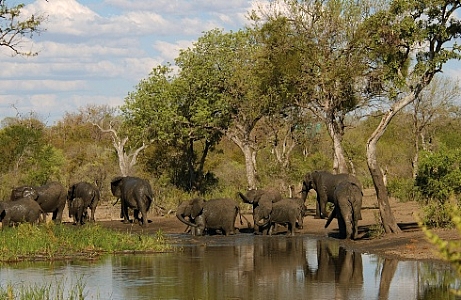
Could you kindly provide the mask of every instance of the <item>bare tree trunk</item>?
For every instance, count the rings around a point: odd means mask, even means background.
[[[391,282],[393,277],[394,277],[398,264],[398,260],[390,259],[385,259],[383,263],[383,266],[381,272],[381,276],[379,289],[378,298],[380,300],[385,300],[389,299],[389,294]]]
[[[241,150],[244,156],[245,161],[246,173],[247,180],[249,189],[253,189],[257,188],[257,168],[256,164],[257,148],[255,144],[249,139],[250,133],[243,133],[244,138],[240,137],[236,134],[229,131],[225,135],[238,146]]]
[[[345,156],[344,150],[342,146],[342,134],[332,121],[327,124],[330,137],[332,138],[333,144],[334,156],[334,160],[333,167],[334,173],[349,173]]]
[[[386,233],[400,233],[401,231],[397,224],[389,203],[389,199],[382,172],[377,160],[376,150],[377,148],[377,143],[387,128],[390,122],[397,112],[401,110],[405,106],[415,99],[413,94],[410,94],[394,104],[389,111],[386,112],[383,116],[380,123],[367,141],[367,162],[376,192],[378,204],[379,207],[381,220]]]
[[[109,129],[104,129],[97,124],[92,124],[97,127],[104,133],[110,133],[112,139],[112,143],[117,153],[121,175],[125,177],[131,174],[132,169],[137,161],[137,157],[142,150],[148,147],[148,145],[144,144],[140,147],[129,153],[126,153],[124,147],[128,140],[128,136],[122,139],[119,138],[117,133],[115,129],[113,129],[110,125]]]

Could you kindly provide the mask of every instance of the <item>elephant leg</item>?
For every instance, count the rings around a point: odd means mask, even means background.
[[[293,236],[295,235],[296,221],[292,222],[289,222],[288,224],[288,228],[287,235],[289,236]]]
[[[128,208],[126,204],[122,199],[121,206],[121,216],[123,219],[123,223],[127,224],[131,222],[130,221],[128,213]]]
[[[338,211],[337,216],[338,225],[339,231],[339,237],[342,239],[346,238],[346,226],[345,221],[341,212],[342,211]]]
[[[91,221],[94,222],[95,222],[95,215],[96,207],[92,207],[94,208],[91,208]]]
[[[318,196],[316,203],[316,214],[314,218],[315,219],[322,219],[320,209],[320,201],[321,201],[319,197]]]

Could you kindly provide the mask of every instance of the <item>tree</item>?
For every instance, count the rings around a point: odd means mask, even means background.
[[[32,38],[34,34],[38,34],[43,31],[40,27],[41,23],[44,21],[45,17],[40,15],[34,15],[24,18],[22,15],[22,9],[24,8],[24,4],[19,4],[12,7],[8,7],[5,0],[0,0],[0,46],[8,48],[16,55],[33,56],[38,54],[35,52],[22,50],[22,44],[27,36],[28,37]]]
[[[115,109],[106,105],[88,105],[79,108],[77,112],[73,113],[66,112],[63,118],[57,122],[54,126],[48,128],[50,138],[50,142],[55,147],[62,150],[65,154],[67,162],[62,171],[66,176],[66,182],[70,184],[81,181],[85,181],[95,183],[103,192],[106,178],[111,174],[118,173],[118,167],[113,164],[115,156],[111,143],[100,129],[93,125],[93,123],[99,123],[106,124],[110,122],[116,123],[117,118]]]
[[[421,92],[412,105],[413,109],[413,125],[414,147],[414,154],[412,162],[413,172],[413,178],[416,178],[418,166],[420,145],[422,146],[422,150],[429,151],[429,144],[430,137],[428,132],[432,122],[441,117],[445,118],[454,107],[454,101],[460,96],[461,92],[459,85],[448,78],[436,77],[431,82],[426,89]]]
[[[115,148],[118,158],[119,165],[120,171],[122,176],[127,176],[132,174],[133,168],[137,162],[137,158],[140,152],[150,145],[144,143],[139,147],[131,151],[126,152],[125,146],[128,141],[129,137],[125,136],[124,138],[120,138],[115,128],[110,123],[108,128],[104,128],[100,125],[94,123],[93,125],[100,129],[101,133],[109,133],[112,140],[113,147]]]
[[[314,0],[306,1],[284,0],[273,2],[273,6],[267,11],[259,12],[260,16],[253,14],[253,19],[258,22],[262,18],[264,22],[261,30],[272,36],[269,45],[271,55],[281,57],[291,57],[292,61],[288,64],[277,64],[276,66],[284,69],[285,80],[290,82],[289,86],[297,89],[290,92],[296,98],[296,106],[310,110],[325,123],[332,141],[334,153],[333,168],[335,172],[340,173],[348,172],[348,165],[342,142],[346,126],[345,119],[346,115],[361,105],[364,86],[361,83],[367,71],[364,48],[356,47],[355,43],[357,31],[369,11],[368,1],[318,1]]]
[[[383,176],[376,154],[377,144],[394,116],[405,107],[416,100],[422,91],[442,69],[443,65],[450,59],[457,59],[461,58],[458,45],[454,43],[461,33],[461,23],[455,17],[455,13],[461,5],[460,1],[404,1],[396,0],[391,2],[387,9],[380,10],[363,23],[363,47],[369,50],[370,66],[371,71],[368,78],[369,86],[385,91],[387,99],[391,100],[378,125],[367,141],[367,162],[377,195],[381,220],[386,233],[397,233],[401,231],[397,224],[390,208],[387,190],[384,183]]]
[[[177,186],[189,191],[203,191],[210,176],[205,174],[204,165],[208,154],[223,135],[214,128],[228,116],[214,114],[217,99],[216,94],[209,87],[205,87],[210,79],[189,76],[184,73],[188,71],[181,70],[179,75],[175,76],[171,67],[167,66],[157,66],[150,74],[148,78],[143,80],[139,83],[135,92],[130,93],[121,109],[125,118],[125,126],[130,128],[131,136],[141,139],[147,139],[158,144],[157,155],[162,155],[161,151],[167,151],[169,156],[170,171],[173,183]],[[182,66],[181,55],[178,59],[178,65]]]

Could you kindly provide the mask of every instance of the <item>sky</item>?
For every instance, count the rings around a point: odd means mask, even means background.
[[[38,51],[38,55],[33,57],[15,56],[5,47],[0,47],[0,121],[6,117],[27,117],[32,113],[47,125],[51,126],[64,117],[66,113],[78,113],[79,109],[90,105],[108,105],[114,108],[122,105],[128,93],[135,91],[138,83],[149,76],[151,70],[160,64],[173,63],[180,49],[187,49],[205,32],[215,28],[235,31],[249,24],[247,17],[248,12],[259,7],[266,0],[234,0],[230,1],[216,0],[105,0],[101,1],[89,0],[32,0],[5,0],[9,7],[20,2],[26,4],[23,10],[24,15],[46,15],[46,20],[41,26],[47,30],[21,44],[22,50]],[[450,62],[445,69],[445,75],[455,78],[461,78],[461,63]]]
[[[31,1],[5,0],[8,6],[19,3],[26,4],[23,11],[24,15],[46,15],[46,20],[41,26],[47,30],[38,35],[33,36],[32,40],[27,39],[21,44],[22,50],[38,51],[38,55],[33,57],[12,56],[12,52],[5,47],[0,47],[0,122],[4,117],[27,116],[33,113],[49,126],[62,119],[66,113],[77,113],[79,109],[91,104],[100,105],[121,106],[127,94],[136,90],[136,86],[142,79],[147,78],[154,67],[174,61],[181,49],[187,49],[205,32],[215,28],[235,31],[249,24],[246,16],[251,9],[257,7],[259,2],[248,0],[219,1],[213,0],[198,0],[194,1],[182,0],[106,0],[102,1],[86,0],[41,0]]]

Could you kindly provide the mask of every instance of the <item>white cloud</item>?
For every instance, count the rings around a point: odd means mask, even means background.
[[[48,17],[42,26],[47,30],[39,36],[34,36],[32,40],[24,39],[24,48],[40,52],[37,57],[10,57],[10,53],[4,48],[0,47],[1,66],[0,75],[0,117],[15,115],[12,104],[22,113],[32,111],[45,115],[54,120],[66,112],[77,111],[79,107],[91,104],[107,104],[113,106],[121,105],[126,95],[158,65],[168,62],[173,63],[180,50],[189,47],[204,32],[218,27],[227,30],[243,27],[244,17],[252,2],[247,0],[227,1],[197,0],[199,1],[175,0],[142,1],[138,0],[115,0],[79,2],[75,0],[37,0],[33,2],[25,0],[26,6],[23,11],[24,15],[35,14],[43,14]]]

